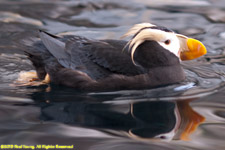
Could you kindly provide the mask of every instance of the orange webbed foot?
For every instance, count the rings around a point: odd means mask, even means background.
[[[38,86],[50,83],[50,78],[48,74],[46,76],[44,80],[40,80],[37,75],[35,71],[30,71],[32,72],[20,72],[19,75],[18,79],[16,81],[15,80],[13,84],[10,85],[14,86]]]

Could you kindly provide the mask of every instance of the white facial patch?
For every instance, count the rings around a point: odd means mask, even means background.
[[[166,49],[173,53],[174,54],[179,58],[180,42],[176,35],[177,34],[175,34],[172,32],[163,32],[162,30],[163,38],[159,41],[157,41],[158,43]]]

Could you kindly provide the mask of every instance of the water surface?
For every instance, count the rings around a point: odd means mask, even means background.
[[[224,89],[225,61],[224,57],[225,53],[225,6],[223,0],[183,0],[179,1],[151,0],[113,1],[91,0],[78,1],[66,0],[49,1],[43,0],[22,0],[18,1],[8,0],[1,0],[0,5],[0,131],[0,144],[21,144],[32,145],[43,144],[52,145],[56,144],[67,145],[73,144],[78,150],[144,149],[152,149],[156,150],[167,149],[190,149],[209,150],[214,149],[221,150],[225,149],[225,98]],[[13,86],[20,73],[34,70],[19,46],[24,40],[33,37],[38,37],[38,29],[46,30],[51,33],[60,35],[73,34],[80,35],[90,38],[104,39],[106,38],[117,39],[123,34],[135,23],[148,22],[167,27],[179,33],[201,40],[206,46],[209,54],[196,60],[183,63],[187,79],[182,83],[149,90],[120,91],[97,93],[81,93],[69,88],[52,85],[28,86]]]

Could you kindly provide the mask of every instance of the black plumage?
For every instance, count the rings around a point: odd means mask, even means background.
[[[26,49],[25,51],[29,58],[32,62],[37,72],[39,78],[43,79],[46,74],[49,74],[51,81],[57,84],[63,85],[75,88],[79,90],[88,91],[101,91],[120,90],[137,89],[150,88],[165,85],[176,83],[181,81],[185,78],[183,70],[180,64],[179,58],[169,51],[165,49],[155,41],[146,41],[140,45],[139,45],[134,54],[134,58],[136,65],[133,63],[127,45],[126,47],[127,41],[119,40],[93,40],[78,36],[66,36],[61,38],[42,31],[40,31],[41,41],[35,42],[32,48]]]

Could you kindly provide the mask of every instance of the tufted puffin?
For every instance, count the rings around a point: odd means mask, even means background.
[[[52,83],[71,87],[83,91],[107,91],[120,90],[141,89],[152,88],[177,83],[182,81],[186,78],[180,63],[181,61],[194,59],[207,53],[205,46],[200,41],[175,33],[171,30],[161,26],[157,26],[149,23],[141,23],[133,26],[122,38],[130,37],[130,41],[122,40],[114,40],[110,39],[102,40],[89,39],[84,37],[68,35],[67,36],[59,37],[40,30],[39,34],[41,40],[34,42],[31,48],[24,50],[26,54],[31,61],[36,70],[39,80],[44,80],[47,76]]]

